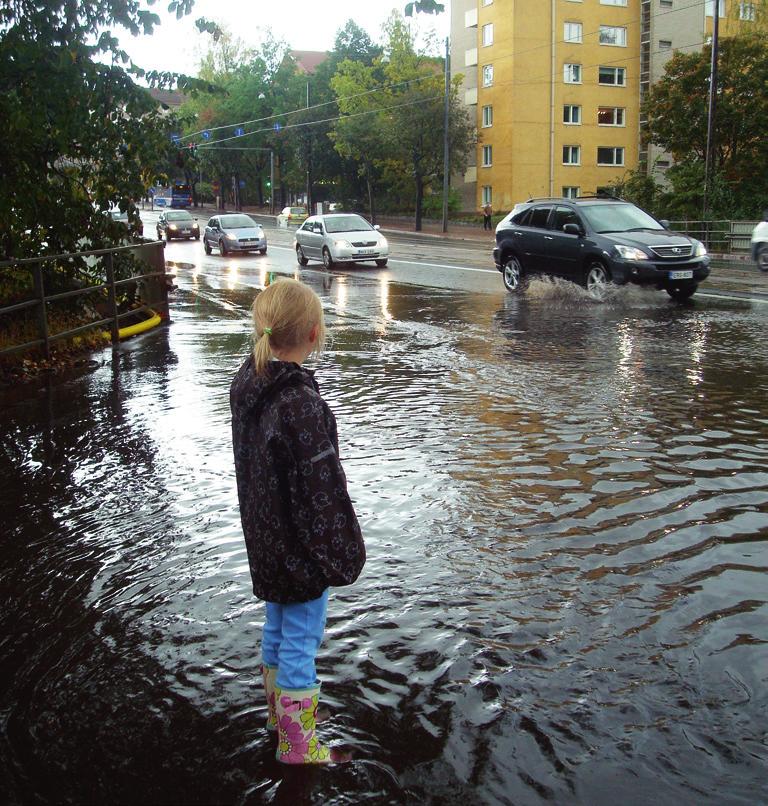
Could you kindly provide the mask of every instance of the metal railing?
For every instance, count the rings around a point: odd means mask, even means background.
[[[7,261],[0,261],[0,270],[8,268],[28,268],[32,273],[34,288],[34,298],[0,308],[1,316],[37,307],[38,339],[0,349],[0,357],[41,347],[47,360],[51,357],[50,348],[51,343],[92,329],[109,325],[112,345],[119,342],[119,321],[138,312],[158,308],[167,318],[168,312],[167,278],[163,250],[164,245],[160,240],[149,243]],[[87,257],[105,257],[105,282],[80,288],[52,294],[46,294],[43,264]],[[49,331],[47,304],[106,290],[110,316],[54,334]],[[159,299],[147,301],[142,300],[143,304],[126,312],[118,313],[117,289],[123,286],[162,277],[158,284]],[[164,268],[123,279],[115,279],[114,254],[139,252],[139,258],[150,265],[154,262]]]
[[[682,232],[703,242],[709,251],[729,254],[748,253],[750,249],[751,234],[758,221],[744,221],[721,220],[713,221],[690,220],[670,221],[670,229],[678,232]]]

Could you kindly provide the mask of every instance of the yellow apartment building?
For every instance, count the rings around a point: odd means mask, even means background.
[[[677,50],[700,50],[711,35],[714,0],[453,0],[451,7],[451,73],[463,75],[463,101],[477,122],[478,142],[474,162],[463,176],[453,178],[453,186],[461,191],[463,209],[478,209],[489,201],[495,211],[506,211],[528,197],[589,195],[610,186],[628,170],[643,166],[662,173],[671,164],[668,155],[652,147],[640,147],[640,100],[650,85],[663,75],[665,61]],[[744,21],[755,20],[755,4],[734,0],[720,0],[721,34],[734,33]]]

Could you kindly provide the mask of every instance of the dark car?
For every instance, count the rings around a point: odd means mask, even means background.
[[[686,300],[694,294],[698,286],[709,274],[709,258],[703,244],[687,235],[673,232],[634,204],[617,198],[597,197],[531,199],[519,205],[497,225],[493,258],[508,291],[517,291],[526,276],[541,274],[563,278],[584,285],[593,296],[602,296],[607,284],[623,285],[629,283],[663,289],[676,300]]]
[[[161,213],[158,219],[156,227],[158,239],[165,237],[166,241],[179,238],[190,239],[200,239],[200,230],[198,222],[188,211],[182,210],[168,210]]]

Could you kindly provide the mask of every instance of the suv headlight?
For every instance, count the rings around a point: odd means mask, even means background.
[[[648,260],[649,256],[641,250],[636,248],[623,245],[616,245],[614,247],[621,258],[629,260]]]
[[[707,255],[707,250],[703,243],[698,242],[694,250],[694,256],[698,257],[702,257]]]
[[[168,226],[170,230],[175,230],[177,229],[177,225],[173,224],[169,224]]]

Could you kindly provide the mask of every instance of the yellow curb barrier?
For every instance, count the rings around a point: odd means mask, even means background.
[[[119,339],[122,340],[147,331],[161,324],[163,319],[154,311],[150,311],[151,317],[141,322],[118,329],[118,333]],[[104,335],[109,339],[110,333],[104,330]]]

